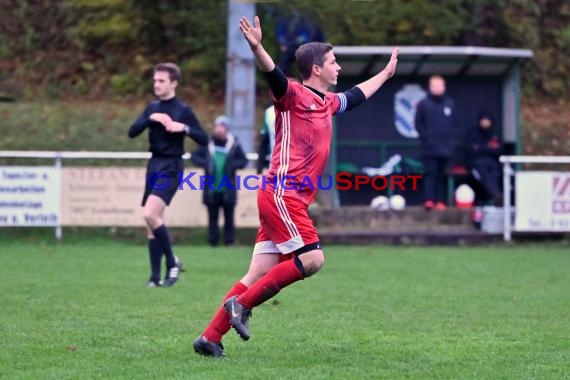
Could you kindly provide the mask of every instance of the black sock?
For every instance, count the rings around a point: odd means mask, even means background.
[[[153,231],[155,238],[159,244],[166,258],[166,264],[167,268],[173,268],[176,264],[174,256],[170,242],[168,231],[164,224],[159,227]]]
[[[161,268],[162,250],[159,243],[156,239],[153,238],[148,240],[149,257],[150,261],[151,273],[151,279],[155,281],[159,281],[161,276]]]

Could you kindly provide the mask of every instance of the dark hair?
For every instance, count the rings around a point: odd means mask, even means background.
[[[159,71],[163,72],[167,72],[171,81],[175,81],[179,82],[181,77],[181,73],[179,68],[176,64],[168,62],[166,63],[161,63],[157,64],[154,68],[155,73]]]
[[[325,58],[325,54],[332,50],[333,46],[329,43],[317,42],[312,42],[301,45],[296,51],[295,56],[301,78],[305,80],[309,79],[314,65],[323,66]]]

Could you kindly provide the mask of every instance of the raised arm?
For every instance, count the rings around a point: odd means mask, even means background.
[[[352,109],[360,105],[376,92],[387,80],[393,76],[395,71],[399,49],[395,48],[392,53],[390,61],[383,70],[368,80],[357,85],[346,91],[337,94],[339,101],[339,106],[335,113],[338,114]]]
[[[262,34],[259,17],[255,15],[254,20],[254,24],[253,26],[245,16],[240,19],[240,28],[253,53],[259,68],[262,72],[270,72],[274,70],[276,65],[273,60],[261,44]]]
[[[253,53],[259,68],[264,74],[274,96],[277,100],[281,99],[287,92],[288,82],[286,77],[276,65],[271,57],[264,48],[261,43],[262,38],[262,34],[259,17],[255,15],[253,27],[246,17],[242,17],[240,21],[240,28]]]
[[[389,62],[384,69],[369,79],[361,83],[356,86],[360,89],[366,98],[367,99],[371,97],[384,83],[394,75],[396,68],[398,57],[399,52],[399,48],[397,46],[392,52],[391,57]]]

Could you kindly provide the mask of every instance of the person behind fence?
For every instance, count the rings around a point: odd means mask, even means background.
[[[276,118],[274,105],[271,105],[265,109],[263,117],[263,124],[260,133],[260,139],[258,151],[257,170],[258,175],[262,174],[264,168],[269,167],[270,159],[275,143],[275,120]]]
[[[429,78],[429,95],[418,104],[415,119],[415,125],[420,137],[422,159],[425,170],[423,182],[424,192],[424,206],[427,210],[434,208],[442,210],[446,208],[445,200],[446,173],[450,159],[455,149],[457,143],[456,132],[457,125],[455,117],[455,105],[453,100],[446,95],[446,82],[441,76],[436,75]]]
[[[295,53],[300,46],[309,42],[324,42],[324,36],[320,27],[298,11],[294,10],[290,15],[285,15],[280,17],[276,25],[276,36],[280,47],[281,53],[278,64],[279,67],[286,76],[291,75],[291,67],[295,61]]]
[[[230,121],[226,116],[222,115],[215,119],[213,132],[208,145],[199,147],[191,156],[191,161],[196,165],[205,169],[206,178],[211,177],[213,181],[211,186],[205,185],[203,189],[203,203],[207,206],[209,225],[209,242],[211,246],[217,246],[220,238],[218,221],[220,208],[223,208],[224,220],[224,245],[234,245],[235,239],[234,210],[237,202],[236,179],[236,170],[244,168],[247,164],[247,159],[240,144],[234,135],[229,131]]]
[[[479,115],[472,140],[472,153],[471,170],[473,175],[481,184],[487,194],[497,206],[502,205],[501,178],[501,166],[498,159],[502,152],[502,143],[495,128],[494,119],[490,113],[482,111]]]
[[[184,152],[184,142],[186,135],[199,144],[206,144],[208,140],[206,135],[191,108],[176,97],[176,89],[181,78],[179,67],[172,63],[160,63],[154,67],[153,81],[154,85],[154,93],[158,99],[150,102],[143,112],[130,127],[128,134],[130,138],[135,138],[148,128],[151,157],[147,165],[145,188],[142,201],[144,217],[147,227],[148,245],[151,273],[147,286],[154,287],[161,286],[161,264],[163,253],[166,259],[166,275],[163,285],[172,286],[178,280],[179,274],[182,269],[180,261],[173,252],[168,231],[164,221],[165,207],[170,204],[178,188],[179,174],[185,168],[182,156]]]

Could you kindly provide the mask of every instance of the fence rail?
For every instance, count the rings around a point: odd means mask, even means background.
[[[88,151],[0,151],[0,158],[35,158],[54,159],[54,167],[61,168],[64,160],[79,159],[114,159],[118,160],[133,159],[148,159],[152,156],[150,152],[122,152]],[[55,228],[55,235],[58,240],[61,240],[62,236],[62,227],[60,222]],[[259,158],[257,153],[247,153],[246,156],[249,161],[255,161]],[[186,153],[181,157],[186,160],[191,158],[191,153]]]
[[[57,160],[58,159],[148,159],[152,156],[150,152],[114,152],[96,151],[92,152],[82,151],[0,151],[0,157],[9,158],[49,158]],[[253,161],[258,159],[258,153],[247,153],[246,156],[248,160]],[[183,159],[190,159],[191,153],[187,153],[182,156]]]
[[[505,241],[510,242],[512,239],[513,226],[511,220],[511,178],[515,173],[511,165],[512,164],[523,164],[527,163],[536,164],[570,164],[570,156],[501,156],[499,159],[503,166],[503,196],[504,200],[503,215],[503,221],[504,225],[503,232],[503,237]],[[516,203],[513,207],[516,213]]]
[[[504,164],[532,163],[536,163],[557,164],[570,164],[570,156],[500,156],[500,162]]]

